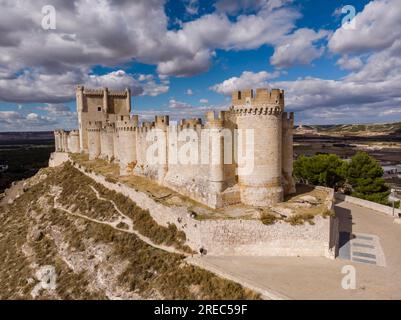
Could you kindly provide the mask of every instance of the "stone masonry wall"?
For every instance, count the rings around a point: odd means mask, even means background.
[[[175,224],[178,228],[186,233],[187,243],[190,247],[198,252],[202,248],[210,255],[234,255],[275,256],[324,256],[330,258],[335,258],[337,238],[336,238],[338,223],[335,218],[324,218],[320,216],[315,217],[313,225],[306,224],[298,226],[293,226],[284,222],[278,222],[272,225],[265,225],[257,220],[229,219],[223,220],[197,220],[192,218],[186,208],[174,206],[170,207],[157,202],[144,193],[135,190],[121,183],[116,184],[106,181],[105,177],[94,173],[88,173],[76,166],[81,172],[107,188],[120,193],[128,197],[143,209],[147,210],[159,225]]]

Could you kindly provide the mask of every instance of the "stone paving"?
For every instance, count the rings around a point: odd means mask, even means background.
[[[355,262],[378,265],[379,266],[385,267],[385,257],[380,243],[380,239],[378,236],[371,234],[356,233],[350,234],[347,232],[340,232],[340,238],[339,259],[348,260]]]
[[[251,283],[263,290],[269,291],[274,295],[289,299],[401,299],[401,225],[395,224],[393,217],[348,203],[342,202],[336,204],[336,213],[340,220],[340,231],[343,236],[339,259],[331,260],[321,257],[220,257],[206,256],[202,257],[202,264],[218,270],[232,279],[237,278],[244,283]],[[356,283],[355,289],[343,289],[342,282],[345,276],[344,267],[354,266]]]

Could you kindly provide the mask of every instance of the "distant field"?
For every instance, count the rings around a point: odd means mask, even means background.
[[[355,129],[364,130],[368,127],[377,130],[385,128],[389,135],[372,136],[354,135],[343,135],[345,136],[324,134],[317,135],[313,134],[299,134],[299,130],[297,127],[294,139],[294,152],[297,157],[302,154],[307,155],[313,155],[317,153],[333,153],[345,158],[351,157],[364,145],[371,148],[367,152],[381,162],[387,162],[393,164],[401,164],[401,132],[399,136],[396,131],[401,129],[401,123],[394,123],[385,125],[364,125],[302,126],[306,129],[311,128],[315,128],[321,133],[326,132],[339,132],[339,128],[347,128],[348,132],[362,132]],[[0,164],[7,164],[10,168],[4,173],[0,173],[0,193],[14,181],[28,178],[35,174],[39,169],[48,165],[50,153],[54,151],[54,140],[52,132],[41,132],[5,133],[0,132]]]
[[[401,122],[394,122],[396,123],[376,124],[356,124],[334,125],[308,125],[296,126],[295,130],[295,134],[317,135],[350,136],[363,136],[367,137],[374,136],[396,136],[401,137]]]
[[[8,169],[6,172],[0,173],[0,193],[10,186],[12,182],[28,178],[34,175],[40,168],[47,167],[50,153],[54,151],[54,140],[51,133],[45,132],[39,132],[37,133],[29,132],[27,133],[0,133],[0,164],[8,165]]]
[[[320,153],[331,154],[335,154],[344,159],[353,157],[358,151],[364,151],[372,156],[382,164],[390,164],[392,165],[401,164],[401,139],[390,139],[383,136],[375,139],[372,137],[341,137],[319,136],[296,135],[294,138],[294,156],[297,157],[301,155],[311,156]],[[386,178],[387,183],[401,189],[401,179],[396,178],[390,179]]]

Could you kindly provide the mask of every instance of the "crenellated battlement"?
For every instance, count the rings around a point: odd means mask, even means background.
[[[159,127],[162,126],[168,126],[169,124],[169,116],[167,115],[158,115],[160,116],[155,116],[155,125]]]
[[[179,124],[182,126],[187,126],[185,125],[194,126],[198,124],[202,124],[202,122],[201,118],[192,118],[188,119],[181,119]]]
[[[251,89],[247,89],[239,91],[234,91],[232,94],[232,106],[236,108],[237,106],[242,108],[246,106],[277,106],[284,109],[284,90],[274,89],[270,90],[266,88],[259,88],[255,90]]]
[[[79,130],[71,130],[69,133],[70,136],[79,136]]]
[[[131,89],[127,88],[123,90],[111,90],[107,88],[97,89],[87,89],[82,86],[77,87],[77,90],[82,91],[84,95],[93,97],[98,96],[98,97],[102,97],[105,95],[116,97],[126,98],[131,95],[130,94],[130,90]]]
[[[231,112],[237,116],[262,115],[279,115],[282,113],[282,109],[278,106],[232,106],[230,110]]]
[[[100,132],[102,128],[102,122],[100,121],[91,121],[87,123],[89,124],[88,125],[86,130],[89,132]]]
[[[116,129],[115,124],[114,122],[108,122],[108,121],[104,123],[103,124],[101,129],[102,133],[114,133]]]
[[[139,125],[139,116],[137,115],[132,115],[128,116],[122,116],[121,115],[120,120],[116,121],[115,125],[117,131],[132,131],[137,129]]]

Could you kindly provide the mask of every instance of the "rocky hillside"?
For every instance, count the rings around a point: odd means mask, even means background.
[[[185,260],[186,255],[192,254],[185,244],[185,235],[172,226],[168,227],[159,226],[151,217],[148,212],[141,209],[128,199],[102,187],[68,164],[63,167],[42,169],[33,177],[27,180],[14,192],[8,192],[9,198],[4,198],[0,205],[0,299],[214,299],[254,299],[260,296],[235,283],[221,278],[207,271],[188,264]]]
[[[401,122],[395,122],[397,123],[379,124],[358,124],[336,125],[306,125],[296,126],[295,129],[294,134],[299,135],[312,135],[335,136],[358,136],[362,137],[377,136],[385,136],[390,135],[401,136]]]

